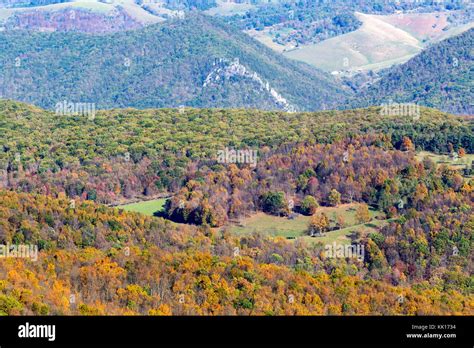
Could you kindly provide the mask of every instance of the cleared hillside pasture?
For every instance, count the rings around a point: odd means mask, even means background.
[[[383,16],[369,15],[358,13],[356,15],[359,20],[363,22],[362,26],[355,31],[315,44],[301,47],[303,48],[285,53],[287,57],[303,61],[327,71],[356,70],[367,70],[372,64],[378,64],[378,68],[387,67],[395,63],[402,63],[419,52],[423,46],[416,38],[405,31],[384,21]],[[386,64],[380,64],[383,62],[389,62]]]
[[[474,161],[474,154],[467,154],[462,157],[457,157],[450,154],[437,154],[432,152],[424,151],[420,151],[416,156],[418,160],[422,161],[426,158],[428,158],[434,162],[438,166],[445,165],[452,169],[460,171],[462,175],[464,169],[471,166]]]
[[[143,215],[153,216],[157,213],[162,211],[166,202],[166,198],[160,198],[160,199],[144,201],[117,206],[117,208],[120,208],[126,211],[142,213]]]
[[[447,112],[451,112],[463,115],[474,115],[474,110],[472,102],[473,98],[472,82],[474,77],[472,54],[474,47],[474,28],[463,33],[430,46],[404,64],[388,69],[380,74],[380,78],[361,90],[358,96],[354,99],[353,106],[376,105],[389,102],[391,100],[397,103],[412,103],[437,108]],[[435,133],[437,137],[440,133]]]
[[[415,13],[409,14],[375,15],[356,13],[356,17],[363,23],[360,28],[352,32],[329,39],[316,44],[302,45],[298,48],[284,53],[288,57],[305,62],[326,71],[357,71],[378,70],[406,62],[419,53],[429,44],[453,36],[471,28],[472,24],[448,28],[447,13]],[[263,44],[265,40],[260,39]]]
[[[359,232],[363,234],[370,231],[374,231],[374,227],[382,225],[384,218],[384,214],[373,209],[369,209],[371,219],[368,223],[360,224],[356,219],[356,209],[361,204],[354,203],[350,204],[342,204],[336,207],[318,207],[316,214],[324,213],[330,218],[330,227],[331,231],[326,232],[323,237],[314,237],[308,236],[308,226],[311,220],[311,216],[299,215],[293,219],[286,217],[273,216],[260,212],[242,220],[237,224],[231,226],[230,231],[238,235],[243,235],[255,233],[260,233],[274,237],[283,237],[292,240],[302,238],[311,243],[331,243],[335,241],[342,243],[350,243],[351,237],[355,232]],[[336,228],[336,221],[339,216],[343,218],[344,222],[344,229]]]

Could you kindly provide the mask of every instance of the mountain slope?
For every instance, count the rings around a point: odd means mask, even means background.
[[[383,74],[381,79],[362,92],[353,105],[375,105],[388,102],[392,100],[399,103],[410,102],[438,108],[448,112],[474,114],[474,108],[473,102],[474,96],[474,69],[473,64],[474,28],[462,34],[443,41],[427,49],[403,65],[393,67]]]
[[[325,70],[332,71],[348,70],[353,71],[359,69],[366,70],[387,62],[400,61],[405,62],[409,57],[414,55],[421,50],[421,43],[407,32],[387,23],[383,20],[384,16],[368,15],[360,13],[356,13],[357,19],[363,23],[360,28],[352,32],[329,39],[313,45],[306,45],[301,48],[287,52],[286,56],[303,61]]]
[[[284,52],[284,56],[305,62],[320,69],[338,74],[352,74],[357,71],[366,71],[371,70],[376,71],[406,62],[411,58],[420,53],[423,49],[436,42],[459,34],[473,27],[473,23],[453,27],[448,21],[448,13],[441,12],[382,15],[371,15],[355,12],[356,17],[363,25],[356,30],[315,44],[306,44]]]
[[[473,124],[462,118],[445,114],[433,109],[420,108],[419,120],[414,121],[412,116],[382,115],[379,108],[290,114],[277,111],[184,108],[184,110],[158,109],[137,110],[131,109],[99,110],[93,118],[76,115],[63,116],[21,103],[0,100],[0,188],[46,193],[58,190],[73,195],[84,196],[103,203],[112,203],[120,199],[159,194],[176,191],[189,171],[194,160],[210,164],[215,163],[217,151],[227,147],[239,149],[263,149],[259,156],[265,156],[265,146],[272,149],[296,143],[331,143],[338,139],[368,132],[373,132],[387,135],[398,148],[406,136],[422,150],[447,153],[451,144],[456,150],[462,146],[469,154],[474,152]]]
[[[151,24],[160,22],[166,20],[161,16],[156,16],[151,13],[141,6],[130,0],[122,0],[115,2],[99,2],[87,0],[89,1],[80,1],[44,4],[38,6],[16,7],[2,9],[0,16],[0,28],[7,31],[18,30],[25,30],[45,32],[62,31],[70,31],[97,34],[135,29]]]
[[[287,60],[259,43],[218,20],[191,14],[188,18],[150,26],[142,29],[100,36],[92,36],[76,33],[35,33],[13,32],[0,34],[0,90],[3,97],[29,102],[50,109],[63,100],[75,103],[95,103],[97,108],[123,107],[161,107],[181,105],[223,107],[243,107],[268,109],[295,110],[333,108],[348,95],[330,76],[304,64]]]
[[[382,114],[379,108],[294,114],[253,110],[184,109],[98,111],[94,119],[73,115],[66,117],[18,102],[0,100],[0,244],[7,245],[10,258],[0,257],[0,315],[335,315],[467,315],[473,313],[472,281],[473,229],[472,178],[465,181],[455,169],[439,166],[427,159],[419,163],[413,150],[453,151],[464,147],[469,154],[474,150],[474,133],[469,118],[456,117],[421,107],[419,119]],[[325,209],[332,192],[339,193],[332,211],[353,205],[377,207],[377,218],[362,225],[363,231],[347,231],[363,253],[336,258],[328,252],[322,240],[302,233],[290,240],[265,233],[242,234],[233,232],[232,218],[268,211],[265,197],[282,197],[269,204],[285,214],[300,209],[284,204],[287,197],[298,203],[311,196]],[[129,198],[139,193],[148,196],[163,190],[175,194],[166,204],[166,216],[201,226],[194,226],[99,205],[92,201],[108,203],[120,196]],[[259,151],[255,168],[247,163],[220,163],[215,153],[225,146]],[[344,215],[337,225],[349,223]],[[339,232],[325,228],[328,236]],[[294,304],[288,304],[289,295],[294,295]],[[334,243],[345,243],[335,236]],[[225,224],[223,229],[209,228]]]
[[[37,245],[37,262],[27,259],[0,259],[0,276],[2,280],[0,291],[0,315],[268,315],[472,315],[472,295],[468,293],[469,279],[465,272],[443,268],[442,277],[437,276],[438,283],[406,284],[396,286],[382,279],[362,279],[355,271],[365,272],[360,262],[334,266],[335,260],[322,258],[320,250],[305,245],[273,240],[260,235],[240,238],[181,224],[173,224],[163,220],[115,210],[83,201],[71,210],[69,200],[0,190],[0,242],[6,244],[19,238],[26,243]],[[405,295],[406,303],[403,307],[396,301],[400,293]],[[288,294],[294,294],[295,303],[288,305]],[[471,255],[458,257],[467,264]],[[453,231],[446,241],[450,242],[456,238]],[[186,299],[185,307],[178,299]],[[239,256],[235,257],[235,250],[239,250]],[[282,261],[275,260],[277,254]]]

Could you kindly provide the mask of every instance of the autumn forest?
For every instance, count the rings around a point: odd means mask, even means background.
[[[469,117],[454,116],[423,107],[419,118],[381,115],[379,108],[301,113],[229,109],[116,109],[98,112],[92,119],[81,115],[60,115],[26,104],[0,100],[0,245],[36,245],[38,260],[16,257],[0,258],[0,315],[369,315],[421,315],[442,314],[473,315],[474,309],[472,266],[474,235],[473,120]],[[255,213],[290,224],[306,221],[299,235],[290,236],[252,231],[236,233]],[[227,164],[217,160],[217,152],[225,148],[258,153],[255,165],[237,160]],[[123,209],[122,204],[158,198],[167,198],[162,208],[150,215]],[[363,250],[362,258],[329,256],[326,246],[340,243]]]

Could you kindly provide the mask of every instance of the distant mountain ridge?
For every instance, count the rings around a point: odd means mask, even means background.
[[[94,36],[77,33],[30,33],[26,35],[21,31],[0,33],[0,90],[2,97],[28,102],[51,110],[57,102],[63,101],[96,103],[97,108],[128,107],[148,108],[153,107],[175,107],[181,105],[201,107],[239,107],[288,110],[311,110],[336,108],[350,93],[333,80],[331,76],[305,64],[289,60],[228,25],[195,13],[182,20],[173,20],[137,30],[98,36]],[[216,71],[216,62],[220,62],[225,78],[214,78],[211,83],[205,83]]]
[[[392,67],[382,74],[381,78],[367,88],[360,91],[351,105],[355,106],[378,105],[391,101],[398,103],[416,103],[430,107],[435,107],[443,111],[460,114],[474,114],[474,68],[473,64],[474,58],[474,28],[469,31],[443,41],[428,48],[404,64]]]
[[[125,107],[150,108],[188,106],[197,107],[248,108],[289,111],[308,111],[362,107],[392,103],[414,103],[458,114],[473,114],[473,29],[429,47],[406,63],[382,71],[377,79],[364,84],[348,83],[349,87],[336,78],[304,63],[291,60],[275,52],[221,20],[196,13],[189,14],[183,19],[177,19],[139,29],[101,35],[90,35],[72,32],[36,33],[22,31],[0,32],[0,97],[27,102],[53,111],[58,102],[77,103],[93,103],[96,109],[121,108]]]

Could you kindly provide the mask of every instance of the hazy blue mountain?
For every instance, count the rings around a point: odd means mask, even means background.
[[[455,113],[474,114],[474,87],[473,83],[474,79],[473,53],[474,45],[474,28],[462,34],[451,38],[430,47],[404,64],[390,68],[382,74],[381,78],[365,90],[360,91],[353,104],[358,106],[369,105],[377,105],[381,103],[387,103],[391,100],[398,103],[416,103]]]
[[[236,107],[291,110],[308,110],[336,108],[349,94],[329,75],[307,65],[287,59],[242,33],[232,26],[202,15],[192,14],[181,20],[173,20],[137,30],[98,36],[70,32],[64,33],[28,33],[17,31],[0,33],[0,91],[4,97],[32,103],[50,109],[61,101],[96,103],[96,108],[127,107],[137,107],[142,108],[186,105],[193,106]]]

